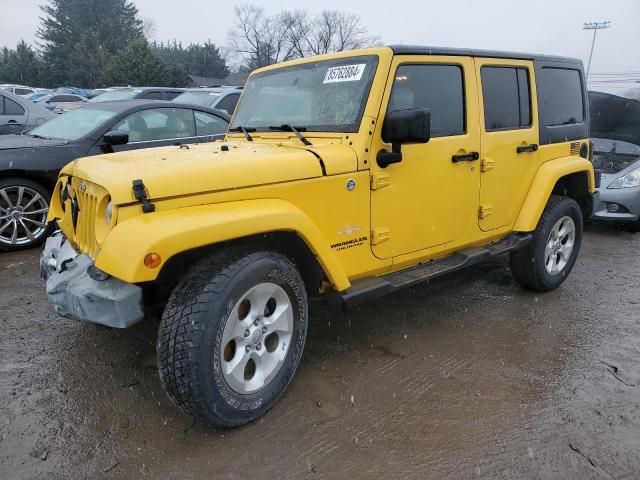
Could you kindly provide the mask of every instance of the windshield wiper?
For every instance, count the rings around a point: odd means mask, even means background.
[[[32,138],[42,139],[47,140],[52,140],[52,138],[50,137],[43,136],[35,134],[27,133],[26,135]]]
[[[244,134],[247,141],[253,141],[253,139],[249,132],[254,132],[257,130],[254,128],[246,128],[242,126],[239,126],[229,129],[230,132],[241,132]]]
[[[306,127],[295,127],[288,124],[283,124],[279,126],[269,126],[269,129],[273,130],[288,131],[293,132],[300,141],[304,144],[310,146],[313,144],[303,136],[299,131],[306,131]]]

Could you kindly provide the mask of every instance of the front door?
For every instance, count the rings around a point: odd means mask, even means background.
[[[519,212],[538,165],[538,121],[537,106],[530,100],[536,97],[533,64],[529,61],[505,60],[490,58],[476,58],[477,76],[481,84],[479,88],[483,108],[482,115],[481,182],[479,219],[480,228],[484,231],[489,231],[510,225],[514,222]]]
[[[431,113],[431,139],[427,144],[402,145],[402,162],[381,169],[375,162],[375,154],[382,149],[389,150],[391,146],[382,142],[380,121],[373,141],[371,210],[372,214],[372,249],[377,258],[389,258],[452,242],[461,237],[465,232],[477,228],[477,217],[479,186],[479,158],[480,138],[476,74],[473,59],[465,57],[451,57],[399,56],[394,59],[381,113],[402,109],[427,107]]]

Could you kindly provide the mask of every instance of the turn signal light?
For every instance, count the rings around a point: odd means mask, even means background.
[[[162,261],[160,256],[156,253],[150,253],[145,256],[144,260],[144,264],[147,268],[152,269],[158,268],[161,264]]]

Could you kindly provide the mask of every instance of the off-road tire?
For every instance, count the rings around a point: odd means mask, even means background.
[[[307,296],[302,278],[295,266],[288,258],[278,253],[267,251],[251,253],[237,249],[229,249],[200,261],[187,272],[171,294],[160,323],[157,345],[157,359],[161,382],[166,392],[175,404],[201,424],[223,427],[235,427],[251,422],[267,412],[283,394],[294,376],[303,352],[307,330],[308,312]],[[230,311],[251,287],[266,282],[276,284],[286,292],[293,310],[293,330],[284,362],[273,380],[258,391],[247,394],[240,394],[233,390],[225,380],[221,367],[223,351],[222,336]]]
[[[7,187],[26,187],[33,190],[42,196],[48,208],[50,206],[51,194],[47,188],[38,183],[28,179],[17,177],[9,177],[11,178],[0,179],[0,190],[1,190]],[[53,232],[55,228],[55,222],[50,222],[45,230],[38,235],[34,241],[17,245],[13,245],[0,241],[0,252],[6,252],[30,249],[41,245]],[[0,226],[2,226],[2,221],[0,221]]]
[[[583,218],[581,210],[576,201],[567,197],[552,195],[549,200],[534,232],[532,240],[526,247],[510,253],[510,266],[513,277],[522,287],[540,292],[546,292],[558,288],[564,281],[572,270],[579,252],[583,233]],[[553,226],[564,216],[570,217],[575,225],[575,235],[574,246],[566,265],[560,272],[555,275],[550,274],[545,267],[545,248]]]

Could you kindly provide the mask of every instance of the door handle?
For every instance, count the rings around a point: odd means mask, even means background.
[[[7,121],[7,124],[11,124],[14,125],[18,124],[18,122],[14,120],[11,120]]]
[[[518,146],[517,148],[517,152],[518,154],[523,153],[530,153],[535,152],[539,149],[537,144],[529,144],[531,145],[522,146]]]
[[[454,155],[451,157],[453,163],[456,163],[466,161],[475,161],[479,159],[479,153],[477,152],[468,152],[470,153]]]

